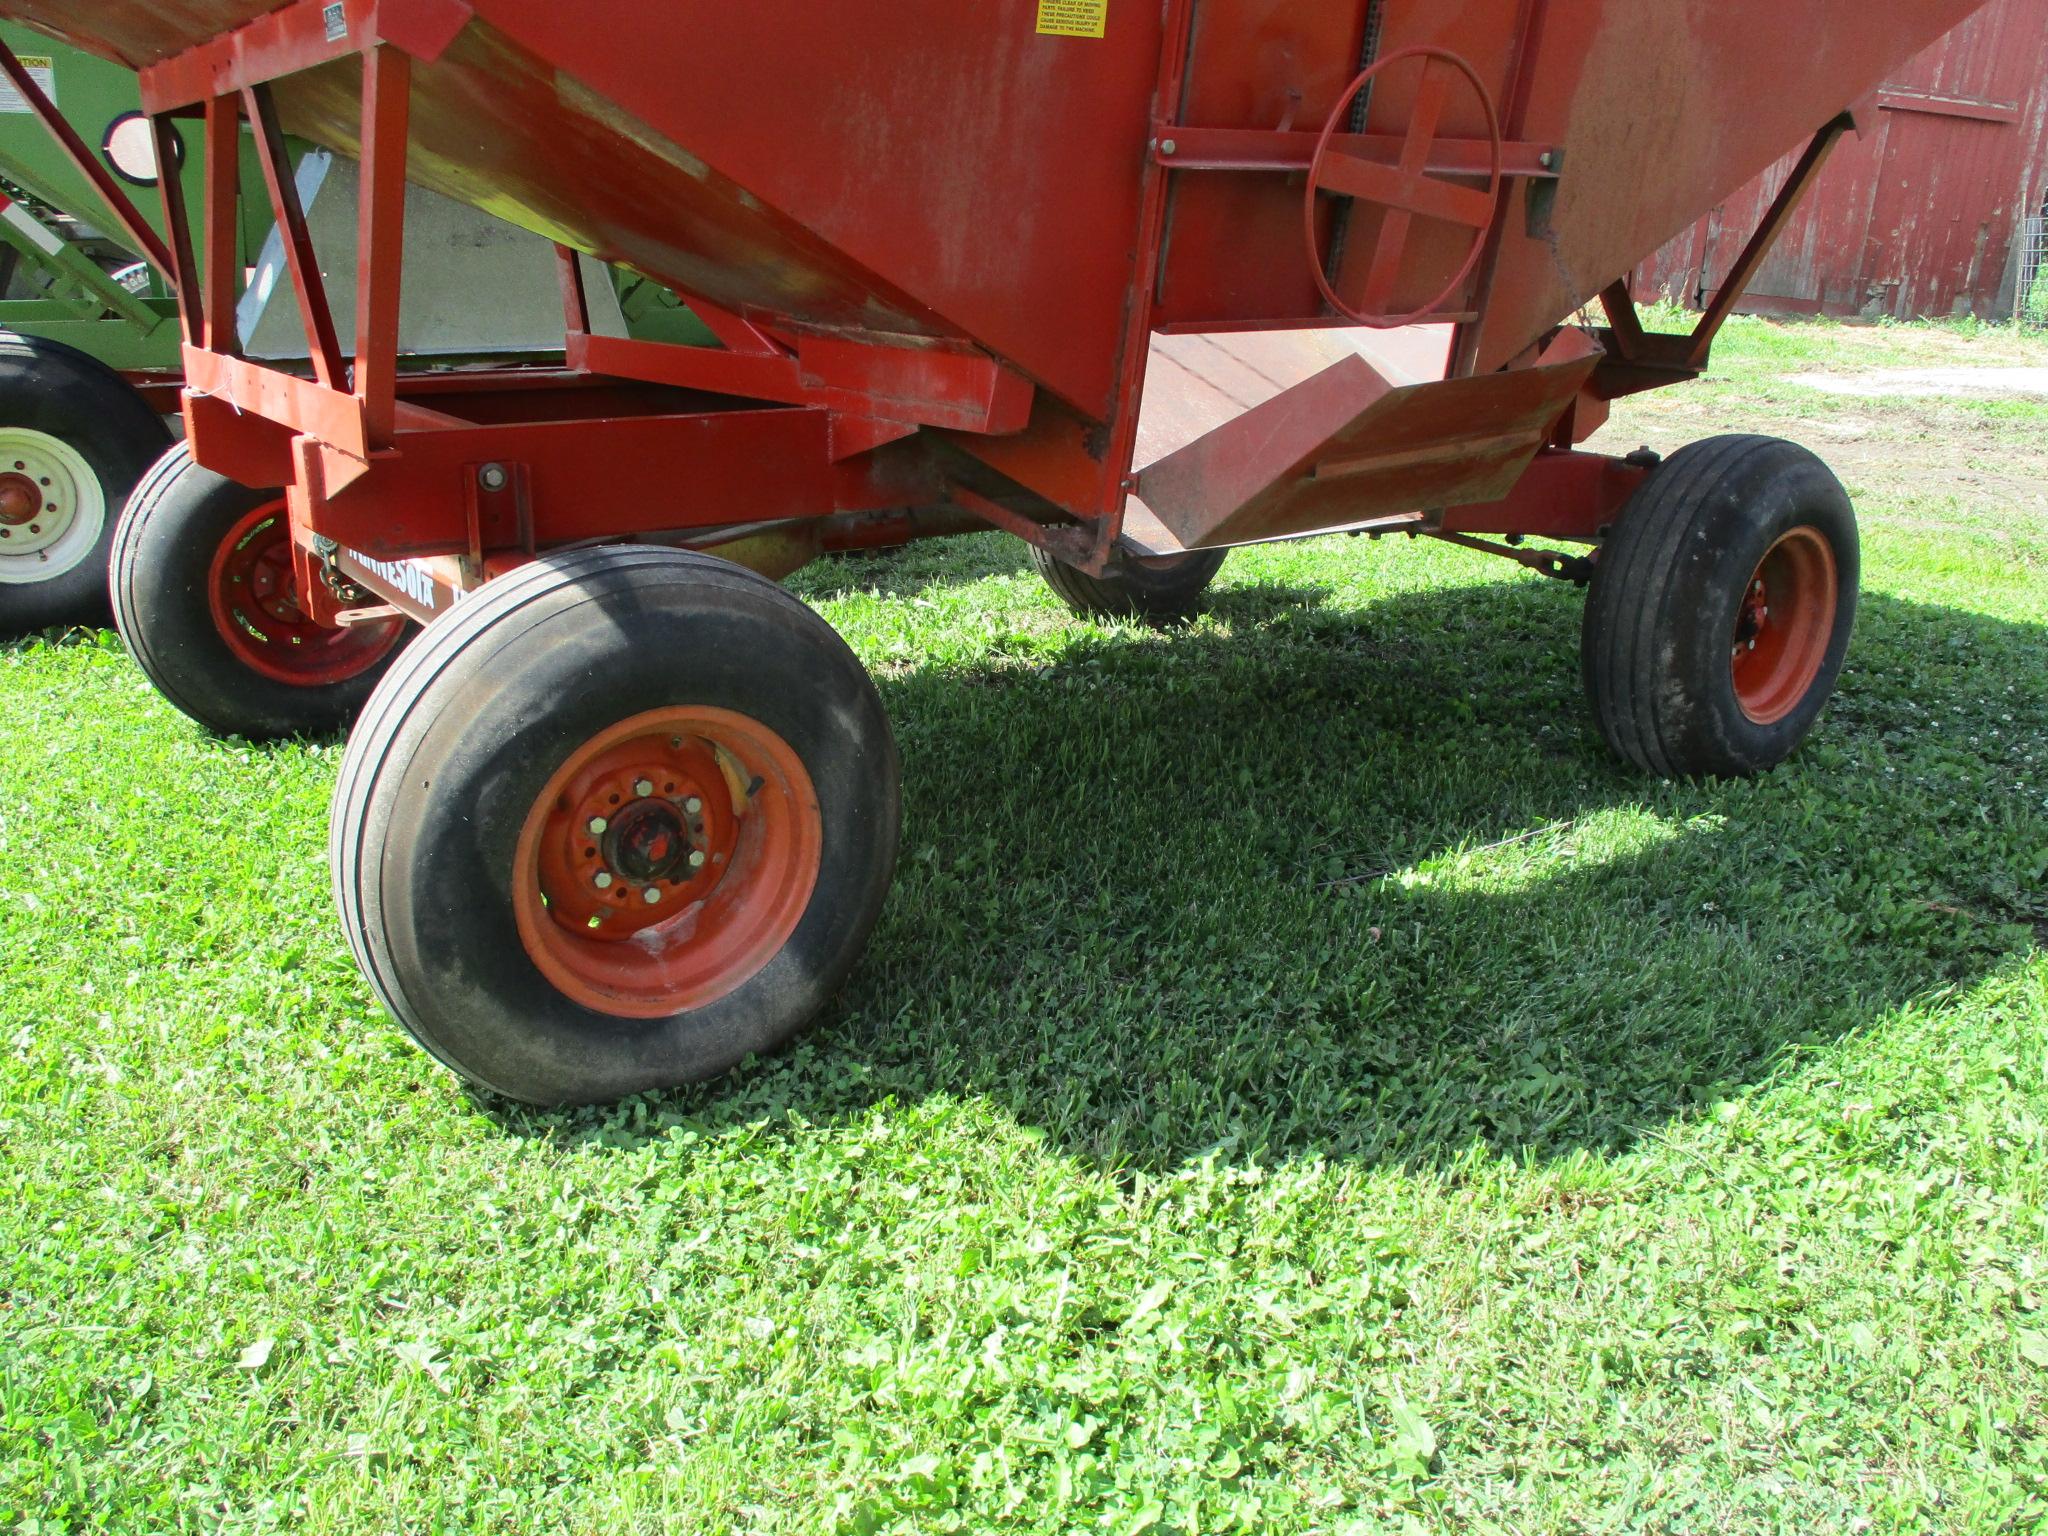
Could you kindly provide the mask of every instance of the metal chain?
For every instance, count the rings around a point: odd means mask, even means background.
[[[1358,71],[1361,75],[1379,59],[1383,29],[1385,0],[1368,0]],[[1338,209],[1324,274],[1334,286],[1345,255],[1355,204],[1347,199]],[[1365,132],[1376,82],[1369,82],[1354,99],[1347,130],[1354,135]]]

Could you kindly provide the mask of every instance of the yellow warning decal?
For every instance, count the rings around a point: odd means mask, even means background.
[[[54,103],[56,97],[53,57],[45,55],[18,55],[18,60],[35,85]],[[0,79],[0,113],[28,113],[34,110],[10,80]]]
[[[1108,0],[1038,0],[1036,32],[1043,35],[1095,38],[1103,38],[1105,34]]]

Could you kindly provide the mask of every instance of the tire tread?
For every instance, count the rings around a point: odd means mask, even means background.
[[[629,582],[646,567],[689,572],[692,583],[772,601],[806,623],[823,625],[814,612],[774,582],[717,557],[663,547],[603,546],[543,557],[495,580],[427,630],[392,666],[371,696],[351,736],[334,789],[330,822],[330,863],[333,897],[350,949],[378,1001],[416,1043],[451,1072],[499,1091],[507,1091],[455,1058],[415,1022],[419,1013],[392,958],[394,937],[384,919],[378,871],[367,862],[374,824],[387,814],[393,775],[404,775],[419,746],[418,706],[423,695],[478,646],[497,648],[517,640],[519,614],[543,607],[569,588],[590,599],[606,595],[608,581]]]
[[[1723,536],[1751,512],[1757,488],[1798,467],[1825,467],[1799,446],[1766,435],[1732,434],[1695,442],[1667,459],[1634,494],[1603,546],[1586,608],[1582,640],[1582,674],[1586,692],[1602,734],[1614,752],[1644,771],[1665,779],[1703,772],[1753,771],[1725,761],[1704,762],[1675,711],[1695,702],[1682,693],[1667,671],[1674,610],[1683,603],[1687,584],[1686,560],[1704,541]]]

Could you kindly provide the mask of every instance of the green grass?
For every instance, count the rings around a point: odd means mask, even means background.
[[[1967,316],[1949,320],[1898,322],[1887,319],[1871,322],[1824,317],[1791,322],[1766,316],[1737,314],[1727,319],[1713,346],[1714,373],[1723,378],[1761,369],[1851,369],[1868,366],[1923,367],[1937,359],[1992,366],[2008,363],[2038,366],[2048,355],[2048,339],[2030,336],[2010,326]],[[1658,331],[1690,331],[1699,321],[1699,313],[1674,303],[1662,302],[1637,307],[1645,328]]]
[[[1458,550],[1333,540],[1234,557],[1209,617],[1168,637],[1072,621],[997,538],[815,568],[796,581],[875,668],[904,748],[907,806],[901,875],[869,957],[816,1035],[718,1085],[585,1113],[541,1115],[465,1094],[383,1021],[349,962],[328,901],[323,828],[337,745],[255,749],[206,739],[153,696],[109,637],[0,647],[0,1136],[0,1523],[25,1531],[1115,1532],[2035,1532],[2048,1518],[2048,635],[2048,546],[2027,513],[1938,476],[1866,489],[1870,591],[1842,697],[1794,764],[1759,784],[1653,784],[1609,761],[1577,697],[1575,594]]]

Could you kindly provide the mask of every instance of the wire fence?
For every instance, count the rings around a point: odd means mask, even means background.
[[[2018,322],[2024,326],[2048,327],[2048,213],[2026,219],[2023,223],[2021,254],[2015,311]]]

